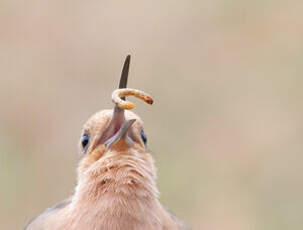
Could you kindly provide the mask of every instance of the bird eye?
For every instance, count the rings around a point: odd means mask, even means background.
[[[146,145],[147,141],[147,138],[143,130],[143,128],[140,133],[142,139],[145,145]]]
[[[88,143],[89,143],[89,138],[90,138],[89,134],[85,133],[86,134],[83,134],[81,141],[82,148],[85,149],[86,148]]]

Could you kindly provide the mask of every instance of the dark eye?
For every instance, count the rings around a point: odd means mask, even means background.
[[[87,146],[89,142],[90,137],[89,134],[85,133],[86,134],[83,134],[81,141],[82,148],[85,149]]]
[[[147,141],[147,138],[143,130],[143,128],[140,133],[142,139],[145,145],[146,145]]]

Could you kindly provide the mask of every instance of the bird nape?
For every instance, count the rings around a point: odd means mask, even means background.
[[[158,197],[159,193],[156,184],[156,172],[153,159],[146,147],[146,137],[143,131],[143,122],[137,115],[130,111],[134,106],[133,102],[125,101],[125,97],[131,95],[135,96],[150,104],[154,103],[152,98],[144,92],[139,90],[126,88],[130,61],[130,56],[128,55],[124,64],[118,89],[113,92],[112,97],[115,107],[111,110],[103,110],[93,115],[84,125],[80,142],[80,151],[82,155],[78,168],[78,179],[74,194],[70,198],[47,210],[33,220],[26,226],[25,230],[121,230],[137,229],[142,230],[163,229],[185,229],[183,223],[165,209],[160,203]]]

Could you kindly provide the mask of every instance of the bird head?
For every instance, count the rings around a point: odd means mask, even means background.
[[[130,56],[127,56],[122,71],[119,88],[112,93],[112,100],[115,104],[113,110],[103,110],[93,115],[84,125],[79,146],[82,157],[79,165],[78,172],[79,179],[81,182],[81,177],[85,177],[87,179],[88,174],[91,180],[101,175],[105,175],[104,170],[111,168],[127,167],[127,165],[131,163],[130,157],[140,159],[146,161],[147,167],[153,168],[152,158],[147,156],[149,155],[146,149],[146,137],[143,128],[143,121],[134,113],[130,111],[135,105],[129,101],[125,101],[125,96],[132,95],[152,105],[153,101],[152,98],[147,94],[139,90],[126,88],[128,76],[130,60]]]
[[[125,101],[125,97],[131,95],[138,97],[151,105],[153,101],[149,95],[139,90],[126,88],[130,61],[130,55],[125,60],[120,81],[119,88],[112,93],[112,100],[116,106],[111,110],[102,110],[91,117],[84,125],[80,141],[80,151],[82,156],[78,169],[78,181],[75,192],[70,201],[60,204],[49,210],[30,225],[28,229],[41,229],[40,225],[49,229],[179,229],[180,223],[163,208],[158,199],[159,193],[155,182],[156,174],[153,159],[146,147],[146,137],[143,130],[143,122],[137,115],[130,111],[135,105],[129,101]]]

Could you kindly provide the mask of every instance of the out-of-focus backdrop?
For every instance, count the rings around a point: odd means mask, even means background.
[[[150,1],[78,1],[64,0],[40,1],[2,0],[0,6],[0,229],[10,230],[21,229],[33,217],[48,207],[72,194],[75,183],[78,156],[77,145],[82,124],[95,112],[101,109],[113,107],[110,98],[111,92],[116,88],[125,56],[130,53],[132,57],[129,86],[147,91],[155,97],[155,104],[151,107],[139,102],[135,111],[143,118],[150,148],[155,156],[158,169],[158,185],[160,189],[162,202],[194,229],[224,230],[298,230],[303,228],[303,92],[303,28],[303,1],[235,1],[219,0],[191,1],[186,0]]]

